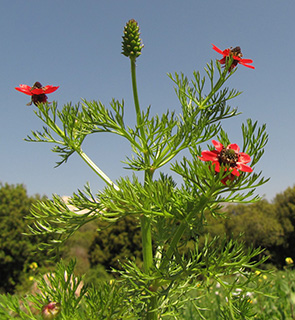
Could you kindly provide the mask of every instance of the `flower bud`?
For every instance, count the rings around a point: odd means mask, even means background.
[[[49,320],[54,319],[55,319],[60,312],[61,311],[61,307],[60,303],[54,302],[49,302],[47,305],[43,306],[42,311],[42,315],[43,319]]]
[[[127,22],[125,27],[124,28],[124,34],[122,37],[123,41],[122,42],[122,54],[130,58],[135,60],[141,53],[142,47],[143,49],[143,45],[141,42],[139,28],[138,23],[133,19],[132,19]]]

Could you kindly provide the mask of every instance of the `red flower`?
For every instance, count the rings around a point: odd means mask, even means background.
[[[212,44],[214,50],[223,55],[223,58],[220,60],[218,61],[222,64],[225,64],[226,62],[227,57],[233,57],[234,60],[229,68],[229,72],[230,71],[239,64],[241,64],[249,68],[255,69],[255,67],[250,65],[249,64],[249,63],[253,63],[253,60],[249,59],[242,59],[243,56],[241,52],[241,48],[239,47],[232,48],[228,49],[226,49],[223,51],[214,45]]]
[[[249,166],[245,164],[250,163],[251,159],[249,155],[245,153],[241,152],[239,146],[236,144],[230,144],[225,148],[219,141],[212,140],[213,145],[215,146],[216,150],[208,151],[209,150],[202,151],[202,156],[198,158],[203,161],[212,161],[214,166],[215,172],[220,172],[220,166],[223,165],[225,171],[229,170],[230,174],[225,177],[225,178],[220,181],[225,185],[227,180],[233,180],[235,176],[239,176],[240,172],[238,170],[245,172],[251,172],[254,170]]]
[[[31,105],[33,102],[37,107],[38,103],[46,103],[47,101],[47,96],[45,95],[55,91],[60,87],[58,86],[54,86],[48,85],[44,87],[43,88],[40,82],[36,82],[32,87],[25,85],[22,84],[15,88],[15,89],[28,95],[32,96],[31,100],[32,101],[26,105]]]

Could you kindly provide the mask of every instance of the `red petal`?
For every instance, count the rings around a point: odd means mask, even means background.
[[[241,62],[246,63],[253,63],[253,60],[249,59],[240,59]]]
[[[231,149],[235,151],[237,153],[239,153],[240,149],[240,147],[236,144],[231,144],[226,147],[227,150]]]
[[[213,163],[215,172],[220,172],[220,166],[219,162],[215,162]]]
[[[238,163],[237,164],[237,168],[242,171],[245,172],[251,172],[254,170],[249,166],[244,164]]]
[[[219,61],[221,64],[225,64],[226,62],[226,57],[224,57],[224,58],[219,60]]]
[[[217,47],[213,44],[212,43],[213,49],[214,50],[219,53],[222,54],[223,54],[223,51]]]
[[[201,156],[202,154],[202,157],[198,157],[203,161],[218,161],[218,157],[217,157],[219,153],[218,151],[214,150],[213,151],[203,150]]]
[[[240,176],[240,175],[239,171],[235,168],[231,171],[231,174],[236,176]]]
[[[255,67],[244,63],[240,61],[239,63],[245,66],[246,67],[253,69],[255,69]]]
[[[44,93],[43,88],[35,88],[31,90],[31,93],[35,95],[45,94]]]
[[[216,150],[220,152],[224,147],[223,146],[220,142],[213,140],[212,139],[212,144],[215,146]]]
[[[239,158],[238,163],[247,163],[251,161],[251,157],[247,154],[242,152],[243,153],[239,153]]]
[[[226,49],[223,51],[223,55],[226,56],[230,56],[231,52],[231,50],[230,49]]]
[[[55,86],[47,85],[47,86],[40,88],[36,88],[30,91],[34,94],[38,95],[43,94],[47,94],[51,93],[55,91],[59,88],[59,86]]]
[[[241,58],[237,56],[233,56],[233,59],[237,61],[238,61],[239,64],[241,60]]]
[[[60,87],[58,86],[53,86],[49,85],[44,87],[43,88],[46,94],[47,94],[51,93],[55,91]]]
[[[226,183],[228,180],[233,181],[235,177],[233,174],[231,174],[227,176],[220,181],[225,185],[226,185]]]
[[[16,90],[26,94],[28,95],[32,95],[31,90],[30,92],[31,88],[31,87],[27,85],[20,84],[19,87],[15,87]]]

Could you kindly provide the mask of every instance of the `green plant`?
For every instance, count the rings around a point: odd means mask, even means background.
[[[134,216],[141,230],[143,267],[132,261],[121,262],[122,270],[117,270],[121,278],[120,286],[124,289],[124,302],[131,315],[138,319],[178,318],[188,298],[188,292],[197,286],[208,287],[213,278],[224,287],[228,301],[220,312],[228,319],[237,319],[243,315],[247,318],[252,314],[248,304],[232,295],[237,288],[253,285],[251,290],[255,291],[255,278],[250,270],[256,270],[265,259],[258,260],[262,250],[253,248],[248,249],[237,241],[227,241],[216,238],[206,241],[201,248],[198,243],[198,235],[203,231],[208,215],[218,216],[225,213],[221,211],[223,203],[251,203],[260,199],[254,193],[256,188],[267,181],[253,170],[263,154],[268,138],[265,125],[261,126],[249,119],[242,126],[243,148],[232,142],[222,127],[222,120],[233,118],[239,114],[237,109],[229,106],[227,102],[241,94],[236,89],[222,88],[226,81],[235,74],[237,64],[245,64],[253,60],[242,59],[240,48],[221,50],[214,46],[215,50],[224,55],[222,60],[206,64],[205,77],[199,72],[194,72],[192,81],[182,74],[168,75],[175,86],[175,91],[181,106],[180,114],[168,111],[162,115],[153,114],[151,108],[142,109],[139,102],[136,78],[136,62],[141,53],[143,46],[139,37],[139,28],[136,20],[130,20],[125,26],[123,38],[123,54],[129,58],[136,119],[136,126],[130,127],[125,121],[124,114],[125,106],[123,101],[112,100],[109,109],[100,102],[86,100],[74,106],[70,103],[59,110],[56,103],[37,103],[36,115],[45,123],[43,132],[32,132],[27,141],[53,143],[53,151],[59,154],[61,158],[57,165],[64,164],[73,153],[77,153],[84,161],[106,184],[106,188],[94,195],[88,185],[73,195],[67,204],[57,195],[50,201],[40,202],[34,206],[30,219],[34,220],[33,234],[49,234],[54,236],[54,241],[44,244],[44,248],[57,246],[69,238],[75,231],[88,222],[98,219],[111,224],[127,216]],[[122,177],[114,182],[83,152],[82,145],[86,137],[98,133],[109,133],[118,135],[130,143],[133,154],[124,160],[126,168],[133,171],[132,177]],[[92,308],[99,308],[95,301],[100,299],[101,292],[96,289],[88,297]],[[243,275],[243,283],[232,282],[229,286],[223,277],[237,274]],[[61,297],[53,297],[67,311],[72,302]],[[210,146],[208,151],[202,151],[202,146],[214,137],[218,137],[213,142],[215,149]],[[195,239],[195,246],[190,250],[183,250],[190,238]],[[174,160],[183,150],[187,150],[188,156],[179,161]],[[172,174],[165,174],[159,170],[169,163]],[[177,186],[174,180],[175,174],[182,178],[181,186]],[[109,309],[118,301],[112,298]],[[194,307],[202,313],[197,300]],[[138,172],[143,172],[143,181],[139,178]]]

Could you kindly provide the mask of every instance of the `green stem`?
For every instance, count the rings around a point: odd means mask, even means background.
[[[75,150],[79,155],[95,173],[103,179],[108,185],[112,186],[117,190],[119,190],[119,187],[115,184],[112,181],[100,168],[96,166],[96,164],[84,153],[81,148],[75,148]],[[44,120],[36,113],[39,118],[49,125],[49,127],[54,131],[66,142],[67,138],[64,131],[60,129],[58,125],[55,122],[55,112],[53,120],[48,114],[48,109],[45,109],[46,104],[40,104],[39,106],[39,110],[45,117],[46,121]]]
[[[144,128],[143,130],[141,112],[139,102],[137,89],[136,74],[136,60],[131,58],[130,57],[131,65],[131,69],[132,85],[134,102],[137,119],[137,126],[139,127],[142,139],[145,137]]]
[[[203,109],[209,106],[206,106],[207,103],[212,97],[221,87],[228,78],[227,76],[229,68],[232,63],[233,59],[230,59],[225,66],[224,70],[221,74],[219,79],[208,95],[201,103],[199,107],[202,109]]]
[[[187,222],[186,221],[182,221],[178,227],[172,239],[165,255],[165,257],[162,263],[159,268],[160,270],[166,268],[166,267],[170,260],[174,252],[176,247],[184,232],[187,226]]]
[[[112,181],[99,167],[97,167],[95,163],[80,149],[81,150],[77,150],[77,152],[80,156],[94,172],[102,178],[108,185],[112,186],[117,190],[119,190],[119,187],[115,184]]]
[[[149,274],[151,269],[153,265],[153,254],[152,241],[152,237],[151,218],[144,215],[142,215],[140,220],[141,220],[142,243],[143,253],[144,273]],[[158,320],[157,312],[157,308],[158,302],[156,296],[152,296],[147,306],[147,311],[146,320]],[[151,180],[153,174],[146,170],[145,175],[145,183]]]
[[[151,218],[144,215],[142,215],[140,219],[141,223],[142,241],[144,273],[149,274],[153,264],[152,236],[151,222]],[[142,121],[141,109],[140,108],[137,89],[136,76],[136,67],[135,58],[130,58],[131,64],[131,69],[132,85],[134,102],[137,120],[137,127],[139,128],[141,137],[141,142],[143,150],[147,150],[146,145],[146,137]],[[156,296],[152,296],[147,304],[147,309],[146,320],[158,320],[157,311],[157,306],[158,304]],[[144,184],[148,183],[152,179],[153,173],[149,170],[145,170]],[[149,165],[149,155],[145,152],[145,162],[148,167]]]
[[[140,219],[141,223],[142,240],[143,252],[144,272],[148,274],[151,267],[152,267],[153,261],[152,245],[151,228],[151,222],[149,218],[144,215],[142,215]]]
[[[234,314],[232,302],[232,298],[231,293],[228,298],[229,311],[230,311],[231,320],[235,320],[236,319]]]
[[[188,225],[188,223],[196,213],[197,212],[202,212],[208,203],[213,192],[211,189],[210,194],[206,195],[208,196],[205,195],[201,198],[198,207],[187,216],[186,220],[183,220],[178,227],[171,241],[164,258],[160,266],[159,270],[166,268],[175,251],[176,248],[182,236]]]
[[[153,265],[153,258],[152,243],[151,220],[150,218],[144,215],[142,215],[140,219],[141,223],[142,240],[144,271],[147,274],[149,274],[150,270]],[[146,320],[156,320],[158,319],[157,314],[157,304],[158,306],[157,297],[153,295],[148,303],[147,308]]]

